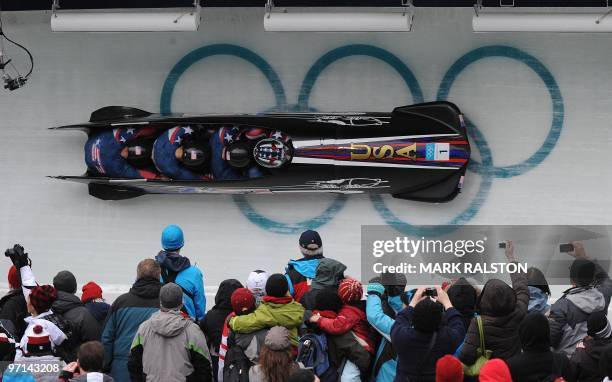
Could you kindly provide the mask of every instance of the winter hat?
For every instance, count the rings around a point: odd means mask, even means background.
[[[265,288],[268,277],[268,275],[265,271],[261,270],[255,270],[250,273],[248,277],[246,283],[246,287],[257,297],[262,297],[265,293]]]
[[[72,294],[76,293],[77,289],[77,284],[75,276],[69,271],[65,270],[59,272],[53,279],[53,285],[57,290]]]
[[[428,333],[432,333],[438,329],[442,320],[443,307],[440,303],[436,302],[429,298],[426,298],[422,300],[415,306],[413,314],[413,324],[415,329],[420,332]]]
[[[477,294],[476,290],[464,277],[460,278],[448,288],[447,293],[449,297],[450,301],[454,308],[458,310],[463,315],[468,315],[473,316],[473,315],[477,301]]]
[[[91,300],[97,299],[101,299],[102,297],[102,290],[100,286],[96,283],[92,281],[91,281],[82,286],[82,293],[81,300],[84,304],[85,303]]]
[[[531,312],[526,315],[519,327],[519,338],[521,342],[521,346],[524,351],[530,350],[541,351],[547,351],[550,347],[550,330],[548,318],[544,314],[536,312]]]
[[[238,288],[232,293],[231,298],[231,303],[233,311],[237,314],[240,314],[244,312],[248,312],[254,310],[255,306],[255,298],[249,289],[245,288]]]
[[[289,289],[287,280],[285,276],[277,273],[278,274],[273,274],[267,279],[265,288],[267,296],[278,297],[285,297]]]
[[[340,297],[337,292],[332,290],[326,289],[322,289],[317,292],[314,297],[315,303],[315,308],[320,311],[329,311],[338,312],[342,307],[343,303]]]
[[[47,354],[52,351],[52,345],[49,333],[45,329],[42,325],[38,324],[32,326],[30,331],[28,329],[24,335],[27,336],[26,351],[27,355]]]
[[[162,231],[161,242],[162,246],[164,250],[178,250],[184,246],[184,237],[182,229],[176,225],[169,225]]]
[[[483,366],[480,371],[479,380],[481,382],[512,382],[511,374],[507,365],[503,360],[499,359],[493,359],[486,362]]]
[[[31,291],[29,297],[30,302],[38,314],[43,313],[49,310],[57,297],[57,291],[53,286],[49,285],[44,285],[40,286],[35,286]]]
[[[600,312],[595,312],[590,315],[587,320],[587,334],[594,338],[608,338],[612,333],[612,328],[608,320],[604,311],[598,311]]]
[[[161,287],[159,294],[161,308],[168,311],[173,310],[178,310],[182,307],[183,299],[183,292],[180,286],[174,283],[167,283]]]
[[[322,241],[320,236],[318,232],[313,230],[307,230],[302,233],[299,240],[299,244],[301,253],[305,256],[309,256],[318,255],[322,254]]]
[[[570,268],[570,279],[578,286],[586,286],[592,283],[595,273],[595,265],[592,261],[585,259],[579,259],[574,260]]]
[[[338,288],[338,294],[344,304],[347,304],[361,300],[363,295],[363,286],[358,280],[347,278],[341,281]]]
[[[455,357],[447,354],[437,360],[436,365],[436,382],[462,382],[464,377],[463,367],[461,362]]]
[[[549,296],[551,295],[550,287],[542,271],[535,267],[530,267],[527,271],[528,286],[537,287]]]
[[[291,346],[290,337],[291,336],[289,331],[287,328],[280,326],[273,326],[268,332],[265,337],[264,344],[269,348],[274,351],[282,351],[289,350]]]
[[[9,268],[8,275],[8,281],[10,288],[15,289],[19,289],[21,286],[21,282],[20,275],[15,266],[14,265]]]

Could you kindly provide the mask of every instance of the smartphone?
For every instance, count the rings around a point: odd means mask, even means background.
[[[499,242],[499,244],[498,244],[500,249],[505,249],[506,247],[506,242]]]
[[[559,248],[560,252],[566,253],[573,252],[574,250],[574,248],[573,244],[569,243],[565,243],[567,244],[560,244]]]

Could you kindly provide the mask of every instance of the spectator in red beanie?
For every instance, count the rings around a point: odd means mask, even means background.
[[[81,300],[82,302],[94,318],[102,325],[104,322],[110,309],[110,305],[104,301],[102,294],[103,292],[101,288],[97,283],[91,281],[82,286],[82,293]]]
[[[225,359],[230,348],[239,347],[249,359],[253,365],[259,361],[259,352],[264,342],[268,329],[263,329],[250,333],[236,333],[231,331],[229,327],[229,321],[232,317],[250,314],[256,309],[256,296],[247,288],[238,288],[231,294],[231,303],[233,311],[226,319],[223,330],[222,340],[220,345],[218,369],[218,381],[224,381],[223,374],[225,363]]]
[[[502,359],[493,359],[486,362],[483,366],[480,371],[479,380],[481,382],[512,382],[511,374],[507,365]]]
[[[14,265],[9,268],[8,275],[8,283],[10,289],[7,294],[0,299],[0,322],[13,338],[19,340],[23,335],[27,326],[24,320],[28,315],[27,307],[25,298],[21,289],[21,281],[19,273]]]
[[[463,367],[461,362],[455,357],[451,355],[446,355],[437,360],[436,366],[436,382],[462,382],[464,377]]]

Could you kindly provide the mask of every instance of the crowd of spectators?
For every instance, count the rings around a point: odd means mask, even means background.
[[[316,231],[307,230],[299,238],[300,257],[289,261],[281,274],[255,270],[246,277],[245,285],[238,279],[226,279],[219,285],[213,307],[207,312],[202,271],[180,252],[184,244],[183,231],[173,224],[162,231],[162,249],[156,257],[144,259],[136,265],[136,280],[129,291],[115,299],[111,306],[104,301],[102,288],[93,281],[85,283],[78,298],[76,277],[68,270],[60,271],[49,284],[40,284],[34,275],[31,258],[19,244],[5,251],[12,264],[8,272],[9,291],[0,301],[0,354],[4,381],[97,381],[310,382],[314,381],[371,382],[455,382],[466,381],[569,382],[612,381],[612,328],[607,316],[612,290],[612,282],[606,270],[587,257],[581,242],[574,242],[573,260],[568,277],[569,288],[550,305],[551,291],[543,273],[535,268],[511,274],[511,286],[499,279],[489,279],[481,288],[462,277],[439,285],[409,289],[406,275],[385,273],[365,284],[347,275],[347,266],[324,255],[322,239]],[[513,242],[507,241],[505,253],[508,262],[515,262]]]

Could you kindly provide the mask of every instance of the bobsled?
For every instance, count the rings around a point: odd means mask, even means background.
[[[256,178],[229,180],[186,181],[169,179],[117,178],[103,177],[88,171],[82,176],[53,176],[53,178],[88,184],[89,192],[92,196],[107,200],[122,200],[148,194],[214,194],[359,193],[390,194],[396,198],[429,202],[445,202],[453,199],[461,190],[470,156],[470,146],[462,113],[457,106],[449,102],[432,102],[398,107],[391,112],[376,112],[268,113],[224,115],[156,114],[125,106],[110,106],[94,111],[87,123],[50,128],[56,130],[84,130],[90,137],[105,130],[121,127],[136,128],[147,126],[159,129],[160,134],[176,126],[188,126],[194,129],[209,129],[228,125],[259,128],[282,133],[285,139],[277,139],[271,134],[253,144],[249,153],[252,164],[261,168],[263,175]]]

